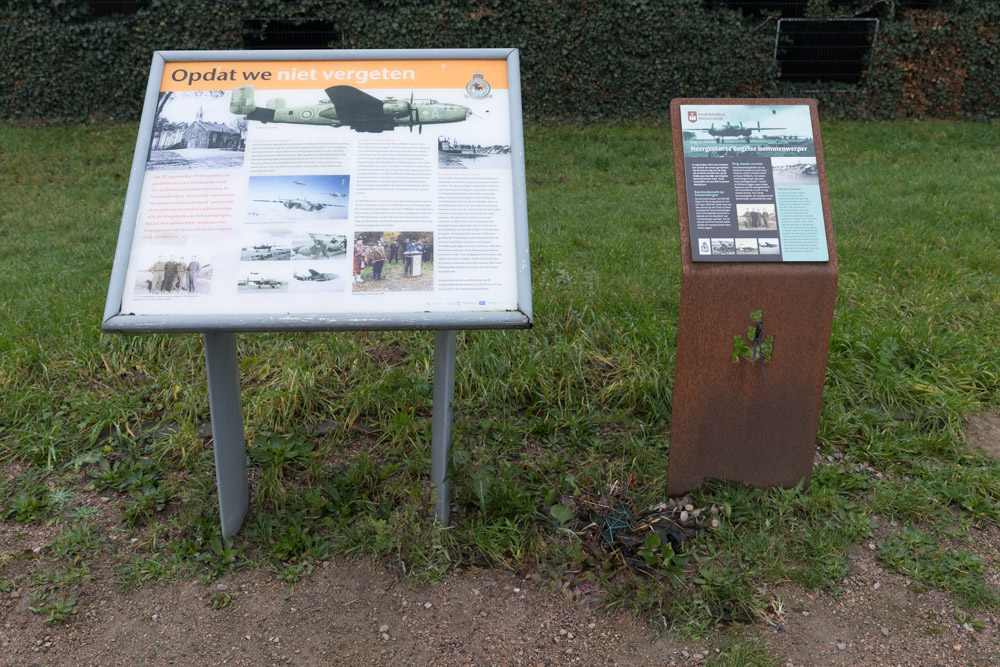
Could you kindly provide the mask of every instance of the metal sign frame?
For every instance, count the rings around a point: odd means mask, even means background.
[[[119,236],[102,323],[104,332],[131,333],[183,332],[322,331],[355,330],[528,328],[532,325],[532,314],[523,131],[518,49],[499,49],[239,51],[157,51],[153,57]],[[508,84],[512,174],[513,182],[514,246],[516,273],[516,308],[502,311],[375,313],[368,312],[183,315],[137,315],[121,311],[129,259],[132,248],[153,128],[155,111],[165,65],[173,62],[224,61],[322,61],[418,60],[506,60]]]
[[[514,49],[429,50],[185,51],[154,53],[101,330],[118,333],[203,333],[222,533],[227,536],[238,532],[249,506],[245,440],[240,394],[237,336],[241,331],[435,330],[434,403],[432,421],[432,447],[431,480],[436,490],[435,516],[447,527],[449,515],[450,489],[447,467],[451,436],[451,405],[454,398],[456,329],[530,328],[532,315],[523,132],[518,51]],[[509,115],[516,307],[499,311],[481,310],[438,312],[382,312],[202,314],[149,315],[121,312],[153,131],[155,112],[167,63],[209,61],[324,61],[428,60],[501,60],[506,62]]]

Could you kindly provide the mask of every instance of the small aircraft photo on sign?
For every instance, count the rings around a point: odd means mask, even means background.
[[[243,116],[248,120],[264,123],[285,123],[339,127],[348,127],[358,132],[378,133],[393,130],[397,127],[409,127],[410,131],[416,126],[421,134],[423,124],[437,124],[461,122],[474,115],[470,108],[461,105],[439,102],[433,99],[415,98],[411,92],[409,101],[392,97],[380,99],[351,86],[344,85],[332,86],[324,91],[327,99],[321,99],[315,104],[288,107],[284,98],[270,99],[264,107],[256,106],[253,85],[244,85],[233,90],[230,103],[230,113]]]
[[[342,220],[347,218],[350,184],[350,175],[299,175],[290,176],[250,176],[248,190],[250,201],[247,213],[248,220],[255,222],[275,221],[322,220]]]
[[[744,126],[742,122],[735,124],[727,122],[717,128],[714,123],[708,128],[687,128],[685,129],[705,132],[715,138],[716,143],[724,143],[725,137],[743,137],[748,145],[753,132],[759,132],[765,130],[776,130],[787,129],[782,127],[761,127],[758,120],[756,127],[748,126]]]

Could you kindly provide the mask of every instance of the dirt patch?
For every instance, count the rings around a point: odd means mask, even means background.
[[[415,589],[399,582],[391,573],[373,563],[329,561],[289,591],[268,572],[241,573],[207,586],[193,581],[155,585],[123,595],[95,581],[88,606],[69,622],[49,627],[27,609],[27,595],[4,600],[0,630],[0,664],[234,664],[238,665],[287,664],[377,665],[390,664],[481,665],[627,664],[690,664],[695,655],[708,656],[711,642],[676,644],[658,639],[656,627],[625,613],[612,617],[569,602],[552,589],[512,573],[486,570],[461,571],[436,586]]]
[[[1000,414],[995,411],[988,411],[970,417],[963,423],[963,429],[970,447],[983,453],[994,461],[1000,462]]]
[[[764,631],[765,641],[776,656],[794,666],[899,665],[930,665],[947,666],[1000,664],[1000,629],[996,612],[981,611],[966,617],[957,616],[952,601],[946,594],[935,591],[922,591],[904,576],[886,570],[877,562],[875,542],[853,547],[849,554],[852,567],[837,596],[826,592],[808,592],[790,585],[779,586],[773,591],[784,606],[784,622]],[[997,547],[997,533],[983,534],[984,548],[991,551]]]

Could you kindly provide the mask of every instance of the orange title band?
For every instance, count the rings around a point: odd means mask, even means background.
[[[481,74],[492,89],[507,89],[507,61],[499,60],[382,60],[328,61],[227,61],[171,62],[165,63],[161,87],[162,92],[229,90],[248,83],[261,90],[323,90],[334,85],[349,85],[358,88],[381,89],[394,88],[417,89],[463,89],[470,83],[476,74]]]

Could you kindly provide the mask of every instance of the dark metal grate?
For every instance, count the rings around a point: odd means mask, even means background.
[[[816,16],[816,10],[822,8],[823,16],[852,17],[886,17],[890,14],[889,3],[874,3],[870,10],[858,14],[860,3],[855,0],[830,0],[826,2],[803,0],[705,0],[704,5],[709,8],[724,8],[739,11],[749,17],[780,12],[781,18],[805,18],[807,9],[811,4],[814,12],[811,16]],[[896,0],[892,5],[897,12],[910,9],[921,10],[935,10],[944,9],[954,4],[954,0]]]
[[[314,20],[304,21],[282,20],[251,20],[244,22],[244,34],[243,43],[245,49],[259,50],[266,49],[284,50],[291,49],[323,49],[341,46],[342,34],[333,22]]]
[[[821,82],[858,83],[870,65],[879,23],[878,19],[838,19],[822,20],[800,19],[779,19],[777,27],[774,58],[780,67],[780,79],[793,82],[816,81]]]

